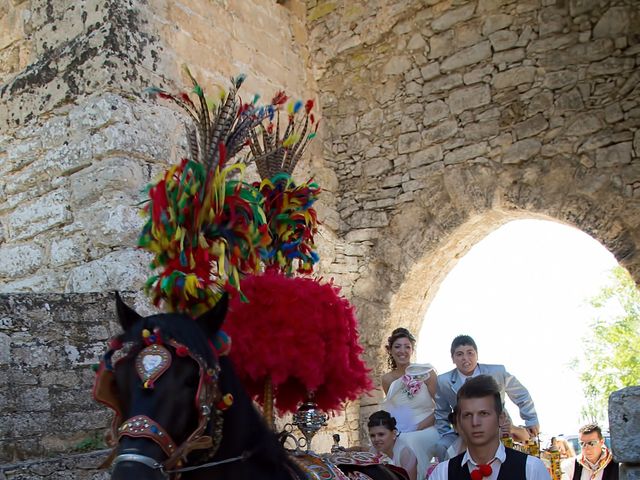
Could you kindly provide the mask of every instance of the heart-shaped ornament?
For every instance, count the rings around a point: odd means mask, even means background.
[[[152,384],[168,369],[171,364],[171,354],[163,345],[152,344],[140,351],[136,358],[136,371],[141,380],[148,385]]]
[[[154,370],[161,366],[163,362],[163,358],[159,355],[145,355],[142,361],[145,372],[149,374],[153,373]]]

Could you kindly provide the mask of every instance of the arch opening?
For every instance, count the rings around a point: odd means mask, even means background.
[[[430,297],[413,327],[418,335],[417,361],[432,363],[440,373],[454,369],[450,356],[450,341],[458,334],[470,334],[478,345],[479,362],[505,365],[529,390],[536,405],[543,433],[550,435],[575,433],[581,422],[582,390],[577,373],[570,369],[571,360],[580,356],[583,337],[596,313],[588,301],[608,282],[610,272],[618,264],[613,255],[597,241],[578,229],[553,221],[529,218],[525,219],[507,219],[476,243],[468,245],[478,237],[468,236],[457,249],[456,264],[445,273],[435,291],[427,293],[424,298]],[[507,400],[507,406],[516,424],[519,419],[518,408]]]

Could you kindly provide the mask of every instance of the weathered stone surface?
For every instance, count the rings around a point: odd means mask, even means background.
[[[501,160],[503,164],[517,164],[528,160],[540,152],[542,144],[538,139],[526,139],[525,140],[521,140],[514,143],[507,149]]]
[[[108,254],[101,258],[81,265],[74,268],[70,271],[66,291],[72,293],[82,293],[107,291],[114,286],[123,290],[134,290],[144,283],[148,274],[147,266],[151,259],[150,254],[137,250],[131,250],[123,249],[123,250]]]
[[[458,114],[466,110],[475,108],[490,103],[491,97],[490,87],[487,85],[478,85],[457,90],[452,92],[449,97],[448,100],[449,107],[452,113]]]
[[[566,131],[567,135],[576,136],[580,136],[590,134],[599,130],[602,126],[601,120],[596,116],[590,113],[584,113],[574,117],[572,122],[569,125]]]
[[[409,58],[405,56],[398,56],[390,59],[386,64],[383,69],[383,73],[387,75],[397,75],[402,74],[408,71],[412,67],[411,62]]]
[[[423,95],[427,96],[432,93],[437,93],[453,89],[454,88],[463,84],[462,77],[459,73],[449,74],[451,75],[442,76],[438,77],[433,80],[429,82],[425,82],[423,89]]]
[[[446,72],[458,69],[459,68],[477,63],[491,56],[491,46],[488,41],[484,41],[473,46],[460,51],[445,59],[441,64],[441,71]]]
[[[482,35],[487,37],[495,31],[504,29],[510,26],[513,22],[513,16],[505,14],[492,14],[485,17],[483,26],[482,27]]]
[[[596,165],[600,168],[605,168],[620,165],[630,164],[631,160],[632,146],[631,142],[626,142],[599,149],[596,152]]]
[[[550,72],[546,74],[543,81],[543,85],[547,88],[554,89],[559,89],[563,87],[576,85],[577,80],[578,76],[576,70],[562,70],[560,71]]]
[[[599,0],[569,0],[569,11],[572,16],[576,16],[587,13],[596,8],[599,4]]]
[[[601,38],[605,37],[614,38],[629,34],[630,28],[637,27],[640,21],[640,15],[637,8],[620,6],[613,6],[606,11],[598,21],[593,30],[593,38]]]
[[[457,23],[470,19],[473,15],[475,10],[475,5],[471,4],[456,9],[450,10],[434,20],[431,24],[432,29],[436,32],[440,32],[448,29]]]
[[[422,136],[424,141],[426,145],[430,145],[447,139],[453,136],[458,130],[458,126],[457,121],[453,120],[444,121],[437,125],[437,126],[424,131]]]
[[[70,222],[72,217],[71,215],[69,201],[69,192],[62,190],[57,190],[41,197],[32,202],[21,205],[16,208],[10,217],[9,224],[10,233],[9,238],[15,241],[30,238],[35,235],[66,224]]]
[[[444,157],[444,161],[445,165],[451,165],[463,162],[483,155],[487,153],[488,149],[488,145],[485,143],[480,143],[460,148],[447,153]]]
[[[538,114],[514,126],[514,131],[518,140],[536,135],[546,129],[548,125],[547,121],[542,114]]]
[[[640,430],[640,386],[631,386],[612,393],[609,399],[609,419],[611,440],[615,461],[636,464],[640,463]]]
[[[518,36],[516,32],[509,30],[500,30],[490,35],[489,38],[494,51],[498,52],[503,50],[507,50],[513,48],[517,44]]]
[[[444,118],[448,117],[450,112],[449,107],[443,100],[438,100],[433,102],[426,104],[424,108],[423,125],[428,126]]]
[[[535,75],[535,67],[526,67],[515,67],[503,72],[498,73],[493,77],[492,85],[497,91],[527,83],[533,82]]]
[[[398,153],[402,154],[414,152],[421,148],[421,134],[417,133],[409,133],[401,135],[398,140]]]
[[[436,145],[431,147],[423,149],[415,153],[410,156],[409,164],[409,168],[413,169],[414,168],[432,164],[443,159],[443,153],[441,145]]]
[[[44,259],[44,252],[38,246],[31,244],[24,244],[22,245],[0,245],[0,277],[20,277],[31,273],[35,271],[41,266]]]

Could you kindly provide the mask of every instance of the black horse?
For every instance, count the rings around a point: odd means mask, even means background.
[[[213,309],[194,320],[186,315],[171,313],[142,317],[130,308],[116,295],[118,318],[124,332],[113,340],[101,364],[94,389],[96,399],[114,409],[115,415],[111,435],[114,442],[112,480],[162,480],[178,478],[187,480],[212,479],[291,480],[308,478],[293,456],[289,455],[253,404],[241,385],[227,356],[219,356],[213,346],[227,311],[228,300],[226,294]],[[364,468],[371,479],[401,479],[380,464]]]

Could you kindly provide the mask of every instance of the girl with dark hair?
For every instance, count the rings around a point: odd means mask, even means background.
[[[404,441],[403,437],[399,433],[396,427],[396,420],[387,411],[378,411],[369,416],[368,426],[371,443],[376,452],[386,455],[389,459],[390,463],[405,470],[409,480],[417,480],[417,468],[418,460],[414,452]]]
[[[401,432],[405,443],[412,449],[418,460],[417,474],[420,479],[424,478],[431,459],[437,455],[437,446],[439,435],[435,427],[435,405],[434,400],[436,391],[437,375],[433,367],[429,364],[412,364],[411,360],[415,347],[415,337],[406,328],[396,328],[388,339],[386,347],[390,369],[382,378],[382,387],[386,395],[381,408],[397,421],[396,428]]]

